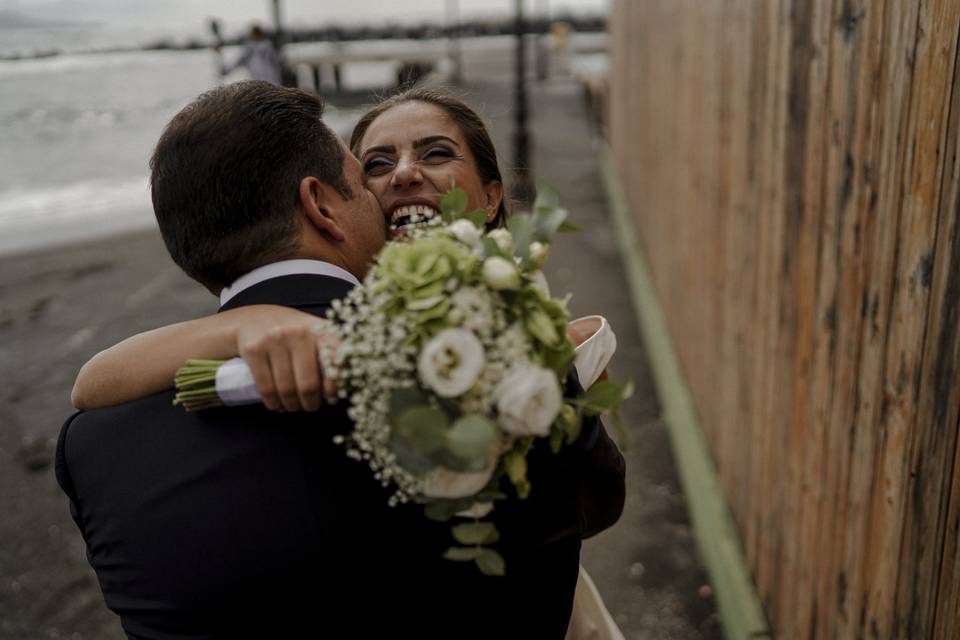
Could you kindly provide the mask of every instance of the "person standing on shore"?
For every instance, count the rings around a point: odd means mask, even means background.
[[[281,62],[280,57],[273,44],[260,26],[255,24],[251,27],[248,37],[248,41],[239,57],[230,64],[222,63],[220,71],[223,77],[239,67],[246,67],[252,80],[262,80],[278,85],[282,84]],[[217,45],[215,49],[219,53],[221,46]]]

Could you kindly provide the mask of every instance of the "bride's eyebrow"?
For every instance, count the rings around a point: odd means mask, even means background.
[[[459,148],[460,145],[454,140],[444,135],[435,135],[416,140],[413,143],[413,147],[417,148],[431,144],[440,141],[445,141],[450,143]]]
[[[361,154],[361,158],[366,156],[371,153],[375,152],[384,153],[396,153],[396,147],[391,145],[386,146],[378,146],[369,148]]]

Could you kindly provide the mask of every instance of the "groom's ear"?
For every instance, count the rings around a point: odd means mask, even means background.
[[[346,239],[346,235],[338,222],[336,215],[343,203],[343,199],[333,187],[315,177],[309,176],[302,179],[299,186],[299,203],[307,221],[320,231],[341,242]]]

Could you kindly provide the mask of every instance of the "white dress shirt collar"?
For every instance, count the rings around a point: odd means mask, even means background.
[[[338,266],[320,260],[304,259],[293,259],[271,263],[255,269],[240,277],[229,286],[223,288],[220,294],[220,301],[221,307],[241,291],[267,280],[283,276],[303,274],[320,275],[337,278],[347,281],[354,285],[360,285],[359,280],[352,274]]]

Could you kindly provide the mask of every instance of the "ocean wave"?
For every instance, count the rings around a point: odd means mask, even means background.
[[[0,225],[33,222],[40,224],[69,220],[77,220],[109,214],[127,215],[136,213],[140,216],[144,210],[152,210],[148,182],[144,177],[118,182],[89,181],[51,188],[13,189],[0,192]]]

